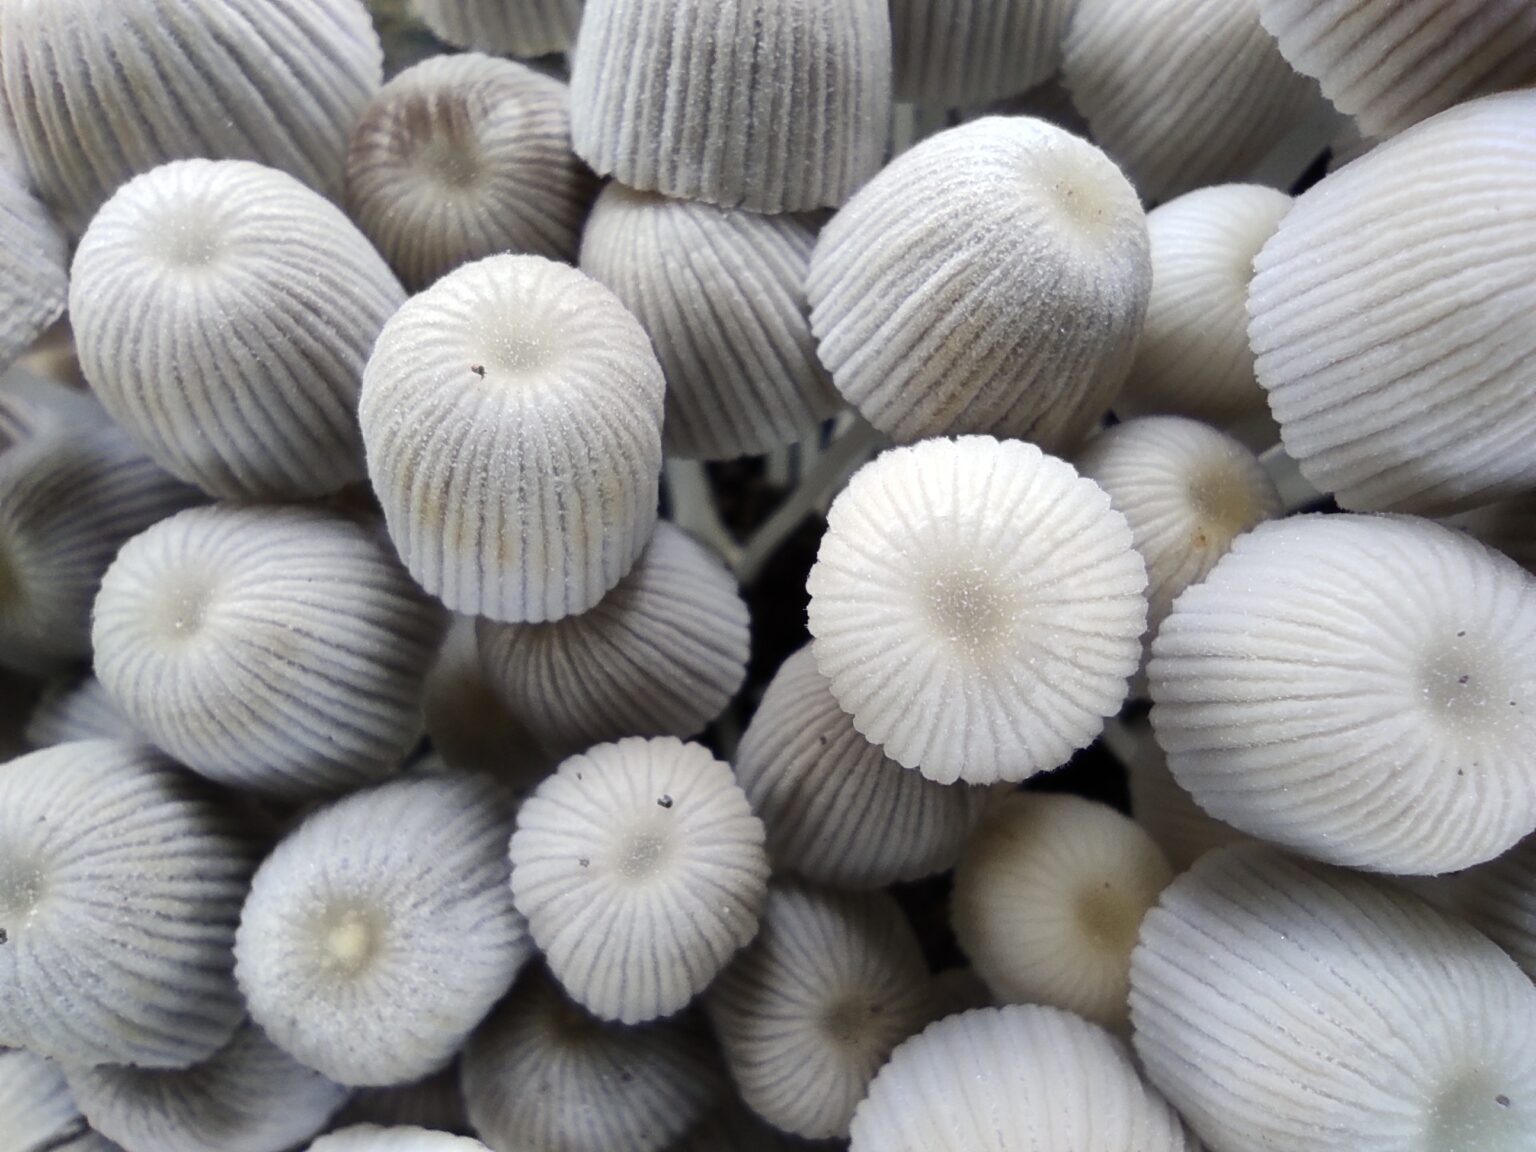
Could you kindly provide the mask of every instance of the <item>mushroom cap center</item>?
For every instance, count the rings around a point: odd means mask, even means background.
[[[649,824],[644,827],[631,830],[621,837],[615,860],[618,872],[626,879],[636,883],[647,881],[663,871],[672,854],[672,836],[664,829]]]
[[[1429,646],[1417,670],[1417,686],[1428,712],[1452,732],[1471,736],[1483,733],[1498,723],[1519,704],[1495,646],[1483,644],[1464,630],[1458,630],[1455,634]]]
[[[1478,1069],[1455,1078],[1432,1102],[1422,1146],[1426,1152],[1523,1152],[1530,1147],[1531,1126],[1536,1120],[1526,1101],[1513,1098],[1503,1090],[1499,1078],[1488,1069]]]
[[[322,962],[329,971],[346,978],[354,978],[368,968],[380,953],[383,945],[383,934],[378,918],[367,910],[353,905],[343,905],[326,910],[319,919],[316,935]]]
[[[1085,938],[1096,947],[1110,954],[1129,956],[1136,943],[1140,921],[1132,901],[1108,881],[1083,890],[1076,903],[1076,921]]]
[[[980,563],[951,562],[942,564],[930,572],[924,583],[921,595],[923,613],[932,629],[952,650],[984,663],[1011,640],[1018,613],[1017,594]]]

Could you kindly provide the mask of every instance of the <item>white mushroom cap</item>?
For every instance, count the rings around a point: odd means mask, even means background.
[[[309,1146],[308,1152],[488,1152],[487,1146],[477,1140],[412,1126],[383,1127],[370,1124],[359,1124],[342,1129],[322,1137]]]
[[[943,108],[979,104],[1023,92],[1051,78],[1061,63],[1063,41],[1074,0],[891,0],[895,95],[900,99]]]
[[[1172,884],[1146,919],[1133,961],[1131,1003],[1136,1049],[1150,1077],[1212,1148],[1262,1148],[1280,1152],[1446,1152],[1451,1149],[1524,1150],[1536,1128],[1536,989],[1510,959],[1481,934],[1408,894],[1372,878],[1286,858],[1273,850],[1248,846],[1213,851]]]
[[[85,739],[114,739],[132,742],[143,739],[113,701],[100,681],[90,674],[55,681],[45,689],[28,718],[25,735],[28,743],[36,749]]]
[[[1194,1152],[1199,1146],[1188,1136],[1173,1109],[1143,1082],[1127,1050],[1105,1031],[1069,1013],[1040,1005],[977,1009],[940,1021],[900,1046],[873,1082],[853,1121],[851,1152],[1006,1152],[1026,1148],[1046,1152]]]
[[[0,250],[0,371],[4,371],[65,309],[68,287],[68,257],[66,237],[47,208],[34,197],[18,172],[0,167],[0,232],[6,239]]]
[[[632,739],[597,746],[567,760],[521,805],[510,847],[512,893],[551,972],[573,999],[601,1018],[633,1024],[678,1012],[756,935],[769,875],[763,828],[728,767],[702,747],[672,738]]]
[[[1146,573],[1127,526],[1102,489],[1030,444],[981,437],[929,441],[887,453],[860,470],[832,506],[817,562],[809,577],[809,620],[816,663],[857,729],[899,763],[941,783],[1016,781],[1059,766],[1098,735],[1104,718],[1118,711],[1137,665],[1146,617]]]
[[[413,7],[435,35],[447,43],[488,53],[530,57],[565,51],[573,42],[581,20],[584,0],[414,0]]]
[[[589,610],[631,568],[651,535],[658,501],[664,380],[644,329],[608,290],[575,270],[537,257],[504,255],[460,267],[408,302],[384,328],[365,371],[360,410],[369,474],[385,513],[391,538],[415,579],[455,611],[515,622],[542,622]]]
[[[1043,120],[991,117],[940,133],[898,157],[824,227],[813,254],[808,290],[819,355],[841,393],[875,426],[901,442],[948,433],[986,433],[1031,439],[1054,451],[1070,450],[1106,411],[1130,368],[1150,289],[1151,275],[1145,216],[1130,184],[1098,148]]]
[[[1331,862],[1409,875],[1461,869],[1496,856],[1536,828],[1536,579],[1505,558],[1453,530],[1414,518],[1331,515],[1272,521],[1239,538],[1210,576],[1181,595],[1155,640],[1150,670],[1155,734],[1179,783],[1212,815],[1250,834]]]
[[[1287,448],[1309,482],[1347,508],[1443,515],[1536,488],[1536,397],[1529,386],[1530,365],[1536,356],[1536,328],[1510,319],[1536,311],[1536,144],[1529,127],[1536,118],[1536,89],[1485,98],[1451,109],[1376,147],[1303,194],[1257,257],[1247,305],[1257,372]]]

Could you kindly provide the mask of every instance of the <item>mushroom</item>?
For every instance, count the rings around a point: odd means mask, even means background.
[[[413,7],[434,34],[446,43],[487,53],[526,57],[534,57],[567,50],[574,40],[581,21],[584,0],[414,0]]]
[[[1063,41],[1073,5],[1071,0],[891,0],[895,95],[898,99],[945,108],[982,104],[1024,92],[1049,79],[1060,66]]]

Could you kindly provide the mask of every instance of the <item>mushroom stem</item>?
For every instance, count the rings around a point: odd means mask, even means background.
[[[1326,494],[1319,492],[1303,475],[1298,464],[1286,451],[1283,445],[1277,444],[1260,455],[1259,459],[1281,496],[1286,514],[1294,513],[1326,499]]]
[[[704,462],[669,457],[664,464],[664,475],[670,504],[672,521],[707,545],[734,569],[739,562],[742,549],[720,517]]]

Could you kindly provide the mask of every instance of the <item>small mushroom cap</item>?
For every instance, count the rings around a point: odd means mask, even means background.
[[[534,57],[567,50],[573,42],[581,21],[584,0],[414,0],[413,7],[434,34],[446,43],[487,53],[526,57]]]
[[[1452,530],[1415,518],[1330,515],[1272,521],[1239,538],[1210,576],[1181,595],[1155,639],[1150,670],[1153,727],[1175,777],[1211,815],[1245,832],[1330,862],[1401,874],[1430,874],[1464,868],[1499,855],[1536,827],[1536,580],[1506,558]]]
[[[1146,614],[1146,573],[1125,520],[1101,488],[1032,445],[983,437],[928,441],[886,453],[859,471],[830,509],[827,533],[808,581],[815,661],[857,729],[895,761],[941,783],[1016,781],[1059,766],[1098,735],[1104,718],[1118,711],[1138,661]]]
[[[875,1079],[853,1119],[851,1152],[1005,1152],[1026,1147],[1046,1152],[1197,1152],[1198,1145],[1185,1131],[1175,1111],[1144,1083],[1125,1047],[1103,1030],[1067,1012],[1041,1005],[977,1009],[942,1020],[899,1046]]]
[[[0,166],[0,232],[6,239],[0,250],[0,371],[4,371],[39,335],[63,313],[68,293],[68,256],[66,236],[47,208],[33,196],[20,173]]]
[[[47,687],[33,708],[27,722],[25,734],[28,744],[35,748],[43,748],[78,740],[111,739],[133,742],[143,739],[111,698],[102,684],[92,675],[59,679]]]
[[[891,0],[895,92],[898,99],[945,108],[980,104],[1021,93],[1049,79],[1060,65],[1063,41],[1074,0]]]
[[[1150,1077],[1212,1148],[1264,1148],[1283,1152],[1444,1152],[1449,1149],[1524,1150],[1536,1128],[1536,988],[1503,952],[1473,929],[1384,882],[1249,845],[1212,851],[1170,886],[1146,919],[1133,960],[1131,1003],[1136,1049]]]
[[[578,271],[537,257],[502,255],[460,267],[408,302],[385,326],[365,371],[360,411],[370,476],[386,517],[390,536],[415,579],[455,611],[511,622],[542,622],[589,610],[631,569],[654,528],[659,487],[664,380],[644,329],[610,292]]]
[[[412,1126],[383,1127],[371,1124],[359,1124],[325,1135],[310,1145],[307,1152],[489,1152],[486,1146],[477,1140]]]
[[[468,777],[409,778],[352,795],[316,812],[280,843],[258,871],[243,911],[236,943],[236,974],[253,1018],[286,1052],[341,1084],[365,1086],[411,1082],[443,1067],[508,988],[533,949],[525,925],[513,906],[504,848],[511,824],[506,798],[487,780]]]

